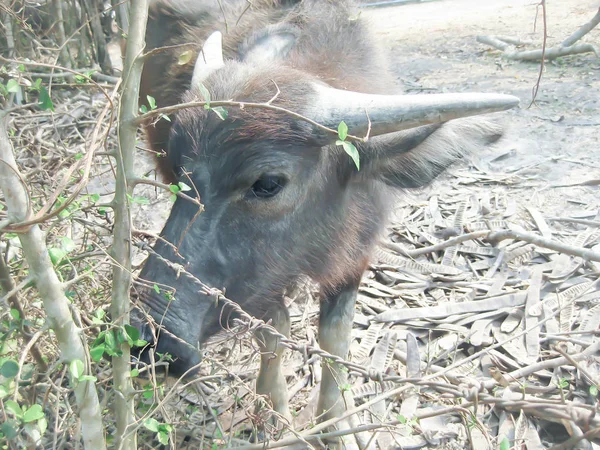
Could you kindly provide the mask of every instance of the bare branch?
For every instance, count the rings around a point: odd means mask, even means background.
[[[327,133],[336,136],[338,135],[338,131],[323,125],[305,116],[282,107],[276,106],[269,103],[275,99],[273,98],[265,103],[242,102],[234,101],[212,101],[208,102],[202,101],[184,103],[167,107],[158,108],[141,115],[134,119],[134,124],[140,125],[154,117],[172,114],[183,109],[201,107],[208,105],[212,108],[220,106],[225,107],[239,107],[240,109],[251,108],[266,109],[281,112],[306,122]],[[366,138],[348,134],[346,138],[359,142],[366,142]]]
[[[118,128],[119,146],[116,156],[116,183],[113,207],[115,218],[112,253],[116,263],[113,267],[113,277],[111,311],[112,317],[118,327],[129,324],[132,255],[131,240],[132,227],[130,205],[128,199],[132,194],[133,186],[132,182],[135,178],[134,162],[137,127],[134,120],[137,115],[140,80],[144,61],[143,52],[148,14],[148,0],[139,0],[130,4],[129,33],[123,71],[123,86]],[[116,435],[116,447],[125,450],[137,450],[137,437],[135,432],[129,434],[127,430],[135,424],[134,393],[130,375],[130,349],[126,342],[121,345],[121,355],[112,359],[114,389],[120,394],[115,396],[114,408],[117,428]]]
[[[49,324],[54,331],[64,360],[68,362],[79,360],[85,363],[87,373],[89,373],[89,363],[82,340],[81,331],[75,324],[60,282],[50,260],[42,231],[36,224],[19,237],[23,250],[43,302]],[[5,196],[9,212],[9,218],[17,222],[24,219],[27,210],[27,195],[24,188],[15,174],[18,170],[6,129],[8,115],[0,112],[0,159],[5,163],[0,165],[0,184]],[[93,381],[79,381],[74,389],[81,420],[81,432],[86,449],[105,449],[104,430],[97,393]]]
[[[583,25],[574,33],[562,42],[561,45],[563,47],[569,47],[588,33],[600,23],[600,7],[596,14],[590,21]]]

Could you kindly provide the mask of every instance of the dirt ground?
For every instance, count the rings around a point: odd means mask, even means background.
[[[598,410],[600,367],[597,332],[600,322],[600,263],[583,257],[575,250],[600,253],[600,56],[589,53],[560,58],[545,65],[535,105],[529,107],[540,70],[540,63],[508,61],[496,50],[477,42],[476,35],[503,35],[529,40],[542,47],[542,21],[535,26],[537,0],[445,0],[362,9],[388,53],[398,84],[406,93],[489,92],[512,94],[522,99],[520,108],[496,114],[507,126],[503,140],[451,169],[429,187],[401,196],[382,247],[388,255],[376,254],[359,290],[349,360],[354,365],[347,387],[355,401],[347,409],[371,404],[352,417],[350,426],[380,427],[357,438],[363,448],[518,449],[544,449],[600,425]],[[206,346],[201,374],[208,376],[191,389],[168,391],[170,401],[151,413],[159,422],[173,425],[171,448],[226,448],[230,443],[247,448],[253,425],[264,423],[264,417],[256,415],[254,388],[260,358],[250,332],[241,325],[232,334],[222,333]],[[55,113],[24,110],[14,114],[14,145],[35,199],[48,199],[47,190],[62,182],[60,172],[86,152],[107,99],[96,91],[74,93],[72,86],[54,85]],[[105,155],[97,154],[84,198],[68,219],[51,223],[48,240],[56,249],[65,236],[76,242],[84,256],[61,268],[66,280],[88,269],[88,261],[101,263],[97,279],[76,285],[68,292],[95,334],[94,314],[110,302],[108,249],[112,236],[112,216],[89,203],[105,204],[114,194],[114,172]],[[291,339],[302,348],[284,352],[284,367],[296,429],[302,439],[312,433],[321,372],[331,361],[307,351],[319,347],[316,341],[319,301],[309,283],[288,299],[292,326]],[[548,46],[557,45],[598,12],[599,0],[548,0]],[[170,193],[144,185],[135,191],[132,213],[135,229],[159,233],[171,209]],[[546,248],[522,237],[494,241],[487,235],[444,247],[450,237],[475,231],[492,232],[516,229],[572,246],[569,251]],[[153,175],[155,156],[140,150],[135,164],[138,175]],[[158,448],[155,434],[140,428],[140,448]],[[98,385],[104,386],[111,375],[107,359],[98,363]],[[43,317],[39,300],[31,291],[26,299],[34,317]],[[115,127],[104,123],[107,137],[105,151],[116,149]],[[600,46],[600,25],[582,40]],[[69,439],[71,431],[62,421],[54,436]],[[136,250],[134,265],[138,267],[148,254]],[[580,357],[576,362],[561,360],[562,351]],[[384,400],[374,400],[401,387],[407,389]],[[487,302],[490,309],[468,309]],[[276,446],[274,429],[269,445]],[[28,274],[18,269],[21,282]],[[537,297],[533,308],[528,297]]]
[[[406,93],[435,92],[495,92],[515,95],[521,99],[520,108],[497,115],[507,122],[506,137],[493,149],[479,156],[478,168],[489,172],[491,179],[511,175],[510,187],[494,187],[505,191],[514,202],[533,204],[548,215],[556,216],[568,213],[577,217],[593,217],[598,211],[598,181],[600,174],[599,128],[600,124],[600,57],[590,53],[561,58],[546,64],[535,104],[529,107],[540,70],[539,63],[509,61],[501,57],[498,51],[476,41],[476,35],[505,35],[533,41],[541,46],[543,33],[540,19],[535,30],[536,2],[525,0],[447,0],[396,6],[365,8],[361,12],[371,20],[378,36],[389,51],[390,60],[400,86]],[[595,0],[558,0],[548,4],[548,46],[558,44],[594,15],[599,3]],[[157,209],[155,202],[147,207],[140,209],[136,219],[140,228],[159,232],[166,218],[168,207]],[[585,37],[584,42],[598,43],[600,39],[600,26]],[[423,198],[440,189],[443,181],[439,181],[416,197]],[[145,171],[153,168],[153,162],[146,158]],[[585,182],[590,185],[576,186]]]
[[[520,108],[506,113],[508,133],[497,152],[511,151],[507,156],[488,166],[491,171],[518,173],[521,180],[510,187],[509,194],[520,202],[531,202],[551,216],[578,211],[587,203],[590,211],[598,211],[598,188],[591,186],[556,187],[579,183],[600,178],[599,128],[600,124],[600,58],[592,53],[570,56],[546,64],[535,105],[529,108],[533,90],[539,75],[539,64],[531,62],[513,62],[502,58],[498,51],[476,41],[476,35],[505,35],[533,41],[541,45],[543,35],[542,20],[535,24],[537,2],[526,0],[454,0],[368,9],[364,11],[377,27],[379,35],[389,49],[394,70],[406,92],[471,92],[475,91],[507,93],[521,98]],[[548,46],[556,45],[593,17],[600,4],[594,0],[560,0],[547,2]],[[600,27],[585,36],[584,41],[598,44],[600,40]],[[481,157],[484,163],[490,159],[490,154]]]
[[[399,205],[391,229],[403,229],[418,209],[435,197],[443,204],[476,198],[488,198],[506,205],[500,217],[517,222],[527,215],[526,207],[534,207],[546,217],[555,216],[597,220],[600,208],[598,185],[600,178],[599,128],[600,124],[600,60],[595,54],[584,54],[567,57],[546,64],[535,105],[529,107],[540,68],[539,63],[507,61],[496,51],[476,41],[476,36],[481,34],[513,36],[534,41],[541,46],[542,36],[541,21],[534,32],[536,12],[535,2],[520,0],[449,0],[388,7],[362,9],[362,13],[372,20],[376,33],[389,51],[391,63],[399,84],[406,93],[455,92],[495,92],[517,95],[521,100],[520,108],[497,115],[507,124],[506,136],[495,146],[474,157],[470,164],[457,165],[430,187],[407,195]],[[548,2],[548,46],[558,44],[594,15],[598,6],[595,0]],[[285,366],[292,395],[291,401],[298,414],[295,420],[296,427],[311,421],[318,389],[300,354],[289,352]],[[436,430],[449,429],[450,439],[424,440],[422,436],[406,436],[395,443],[410,448],[488,448],[484,442],[453,428],[456,424],[422,423],[424,429]],[[257,368],[257,359],[251,347],[225,346],[214,346],[208,351],[220,360],[240,362],[228,368],[232,373],[243,374],[251,382],[235,394],[249,393]],[[318,305],[314,298],[291,304],[294,340],[314,342]],[[244,414],[231,412],[227,388],[215,389],[211,402],[220,413],[219,419],[226,431],[231,428],[239,431],[247,428]],[[359,347],[364,344],[374,301],[361,295],[355,323],[356,338],[351,352],[360,353]],[[137,228],[159,231],[169,208],[152,204],[139,208]],[[559,442],[569,436],[539,432],[543,442]],[[420,339],[421,352],[427,352],[433,341],[416,331]],[[586,42],[599,42],[600,32],[598,28],[585,37]],[[394,444],[377,437],[379,449]],[[377,305],[385,309],[391,305],[389,299]],[[379,279],[377,274],[369,273],[364,280]],[[411,298],[411,293],[401,292],[400,298]],[[366,281],[361,294],[369,293]],[[405,343],[398,340],[398,348],[405,348]],[[362,384],[354,380],[354,389]],[[195,402],[185,393],[186,400]],[[403,413],[403,406],[396,406]]]
[[[389,236],[401,236],[406,229],[426,237],[430,226],[422,219],[424,206],[439,203],[443,212],[458,212],[460,202],[470,202],[471,219],[477,219],[483,199],[490,199],[496,216],[511,222],[531,223],[526,208],[534,208],[547,217],[555,217],[598,220],[600,205],[598,186],[600,179],[600,59],[595,54],[582,54],[562,58],[546,64],[535,104],[529,107],[540,70],[540,63],[507,61],[495,50],[476,41],[476,35],[505,35],[533,41],[541,47],[542,25],[540,20],[535,31],[536,2],[524,0],[448,0],[397,6],[363,9],[361,13],[371,20],[377,35],[389,51],[390,60],[400,86],[406,93],[455,92],[495,92],[516,95],[522,100],[520,108],[497,114],[506,123],[507,133],[500,143],[474,157],[470,163],[455,166],[430,187],[407,195],[397,209]],[[235,408],[232,395],[249,398],[258,365],[256,353],[247,341],[238,346],[227,344],[208,346],[207,358],[222,362],[228,372],[242,378],[244,382],[213,386],[210,399],[225,432],[248,430],[248,416]],[[353,361],[367,340],[365,332],[375,330],[373,348],[378,335],[371,319],[378,312],[409,303],[411,307],[435,304],[429,291],[418,294],[401,289],[405,279],[400,277],[386,287],[375,282],[386,278],[375,270],[366,275],[361,291],[355,324],[356,339],[351,350]],[[299,427],[311,421],[317,390],[319,361],[306,363],[299,352],[288,352],[285,366],[292,404],[296,411],[295,426]],[[379,449],[401,444],[406,448],[495,448],[467,433],[455,423],[423,422],[421,432],[393,441],[377,438]],[[548,46],[558,44],[595,15],[599,5],[597,0],[557,0],[548,3]],[[293,338],[300,342],[314,343],[318,305],[314,298],[297,301],[290,306]],[[152,204],[140,206],[135,213],[136,228],[159,232],[170,208],[166,195],[149,188],[145,194]],[[391,336],[388,331],[405,336],[408,329],[418,336],[422,355],[429,352],[438,341],[431,336],[434,324],[421,324],[415,327],[392,326],[381,329],[379,345]],[[561,442],[569,437],[561,430],[539,423],[534,438],[545,443]],[[481,260],[458,259],[456,264],[477,273]],[[468,291],[453,287],[445,291],[453,302],[461,302],[460,294],[470,295]],[[529,279],[522,285],[501,286],[501,293],[528,289]],[[585,42],[600,43],[599,27],[584,38]],[[509,421],[500,419],[498,437],[511,434],[506,431]],[[405,414],[406,401],[390,406],[395,413]],[[528,365],[526,358],[515,365],[505,360],[504,370]],[[181,394],[187,401],[201,405],[203,401],[186,392]],[[509,275],[518,284],[522,268],[517,268]],[[486,291],[476,287],[470,293],[485,297]],[[428,429],[440,434],[434,440],[423,431]],[[505,348],[503,355],[514,356],[519,351]],[[354,378],[353,390],[367,385]],[[406,349],[406,344],[399,336],[397,349]],[[442,338],[459,339],[451,332]],[[566,287],[558,283],[547,290]],[[454,354],[443,365],[454,363]],[[210,430],[212,425],[205,425],[201,431]],[[150,170],[152,163],[147,161],[146,170]],[[377,358],[375,351],[369,365]],[[487,276],[476,275],[477,281]],[[422,397],[422,405],[429,405]]]

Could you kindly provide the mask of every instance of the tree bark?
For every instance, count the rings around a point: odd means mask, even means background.
[[[42,299],[48,321],[55,334],[61,353],[61,357],[67,364],[76,359],[85,363],[86,373],[90,373],[82,332],[76,325],[70,312],[67,299],[51,262],[45,242],[45,237],[39,226],[34,225],[25,233],[18,235],[31,274],[35,279],[35,283]],[[0,111],[0,182],[0,186],[5,196],[10,222],[21,222],[27,219],[29,204],[28,195],[14,157],[13,151],[7,132],[8,113]],[[104,433],[100,407],[94,382],[90,381],[78,382],[74,390],[81,423],[81,433],[86,449],[105,449]]]
[[[112,253],[116,262],[113,269],[113,295],[111,307],[112,317],[116,325],[129,324],[131,273],[131,220],[129,199],[132,195],[135,177],[134,161],[137,126],[135,122],[138,110],[139,87],[143,65],[143,52],[148,12],[148,0],[132,0],[131,4],[130,27],[123,70],[123,80],[118,129],[119,147],[115,156],[117,164],[115,194],[113,205],[115,215],[114,238]],[[114,388],[123,394],[115,396],[115,414],[117,421],[117,448],[125,450],[137,450],[135,432],[128,433],[128,428],[135,423],[134,405],[132,396],[133,390],[130,377],[130,350],[126,343],[122,347],[122,356],[113,359]]]

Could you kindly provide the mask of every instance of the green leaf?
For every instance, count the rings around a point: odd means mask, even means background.
[[[218,106],[211,109],[221,120],[225,120],[228,116],[228,112],[224,107]]]
[[[339,390],[342,392],[347,392],[351,390],[352,388],[352,384],[348,383],[346,383],[339,386]]]
[[[168,445],[169,439],[168,435],[166,432],[162,432],[162,431],[157,434],[157,437],[159,441],[162,445]]]
[[[90,195],[90,199],[93,203],[97,203],[100,199],[100,195],[96,193]]]
[[[138,340],[140,335],[140,331],[135,327],[130,325],[124,325],[125,330],[127,334],[132,341],[134,341]]]
[[[13,439],[18,435],[18,431],[13,421],[5,421],[1,426],[1,430],[7,440],[9,440]]]
[[[143,205],[149,204],[150,202],[147,198],[139,196],[136,196],[134,197],[128,194],[127,193],[127,197],[131,203]]]
[[[76,246],[74,242],[71,238],[65,236],[61,238],[62,247],[67,253],[72,251],[74,250]]]
[[[130,371],[130,377],[133,378],[138,377],[140,373],[139,369],[135,368]]]
[[[19,64],[18,66],[18,70],[21,72],[25,72],[26,70],[25,65],[23,64]]]
[[[188,50],[183,52],[179,55],[177,64],[180,65],[184,65],[191,61],[191,60],[193,56],[193,52],[190,50]]]
[[[155,393],[151,390],[146,390],[142,393],[142,397],[146,399],[150,399],[153,398],[154,394]]]
[[[116,343],[115,338],[113,333],[109,331],[105,334],[104,339],[105,337],[106,350],[110,350],[112,351],[116,350]]]
[[[152,110],[156,109],[157,105],[156,104],[155,98],[149,95],[147,95],[148,104],[149,104],[151,110]]]
[[[37,424],[40,430],[40,434],[42,435],[46,432],[48,424],[46,419],[45,417],[40,419],[39,419]]]
[[[133,347],[145,347],[148,343],[147,341],[140,339],[139,339],[134,342]]]
[[[170,184],[169,186],[169,190],[174,194],[176,194],[181,190],[179,186],[174,184]]]
[[[162,424],[160,425],[159,426],[159,432],[164,432],[168,433],[172,431],[173,431],[173,427],[169,424]],[[220,438],[224,437],[218,432],[217,433],[215,436],[217,436]]]
[[[64,259],[67,254],[67,253],[63,248],[59,248],[53,247],[48,249],[48,253],[50,258],[53,265],[57,265],[58,263]]]
[[[10,311],[11,316],[14,320],[19,321],[20,319],[20,312],[16,309],[12,308]]]
[[[8,378],[12,378],[16,376],[19,370],[19,366],[17,362],[13,360],[9,359],[10,360],[5,361],[0,370],[0,373],[3,377]]]
[[[169,122],[171,122],[171,121],[170,117],[165,114],[160,114],[160,118],[161,118]]]
[[[159,424],[157,420],[153,418],[149,418],[145,420],[143,424],[145,428],[153,432],[158,432],[158,430]]]
[[[339,125],[338,126],[338,135],[341,141],[345,141],[348,133],[348,127],[344,121],[341,121]]]
[[[11,393],[7,387],[6,385],[0,385],[0,400],[1,400],[9,396]]]
[[[54,106],[48,91],[47,90],[44,86],[40,86],[39,102],[38,105],[41,109],[45,111],[46,110],[54,111]]]
[[[83,382],[96,382],[97,380],[97,378],[91,375],[82,375],[79,379],[78,381]]]
[[[597,397],[598,395],[598,386],[594,385],[591,385],[589,388],[589,392],[592,397]]]
[[[180,182],[179,181],[178,186],[182,192],[183,191],[186,192],[191,190],[191,187],[190,187],[186,184],[182,182]]]
[[[169,198],[171,202],[175,202],[177,200],[177,196],[176,194],[172,194]]]
[[[160,290],[159,286],[156,284],[154,284],[153,287],[154,291],[158,294],[160,294],[161,291]]]
[[[34,404],[24,412],[23,417],[23,421],[26,423],[35,421],[44,418],[45,416],[43,411],[41,405],[37,404]]]
[[[19,92],[19,85],[16,79],[9,79],[6,85],[7,91],[11,93],[15,93]]]
[[[23,413],[22,409],[20,407],[16,401],[12,400],[8,400],[4,402],[4,406],[5,410],[10,412],[16,416],[17,418],[21,418]]]
[[[201,94],[203,98],[204,102],[206,102],[205,108],[210,110],[210,103],[211,99],[210,98],[210,94],[207,88],[201,83],[200,82],[199,89]]]
[[[71,375],[74,380],[79,380],[80,378],[84,373],[85,367],[83,361],[79,360],[80,359],[75,359],[70,362],[69,367],[69,371]]]
[[[139,107],[139,111],[143,114],[147,113],[148,111],[148,107],[147,109],[146,105],[142,105]]]
[[[360,170],[360,163],[358,150],[356,148],[351,142],[345,141],[337,140],[335,145],[341,145],[346,153],[351,157],[354,162],[356,166],[357,170]]]
[[[507,437],[504,437],[501,442],[500,445],[499,450],[510,450],[510,442]]]
[[[103,356],[105,351],[105,347],[106,347],[104,343],[102,343],[90,349],[90,355],[93,361],[98,362],[102,359]]]

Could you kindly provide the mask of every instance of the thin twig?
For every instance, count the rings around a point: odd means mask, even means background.
[[[134,125],[141,125],[153,117],[172,114],[182,109],[203,107],[208,104],[211,107],[237,107],[241,109],[249,108],[264,109],[280,112],[291,116],[308,123],[320,130],[324,131],[329,134],[337,136],[339,131],[321,124],[307,117],[295,112],[282,107],[277,106],[267,103],[244,102],[232,101],[194,101],[156,109],[140,115],[134,121]],[[347,138],[354,141],[361,142],[366,142],[366,138],[348,134]]]

